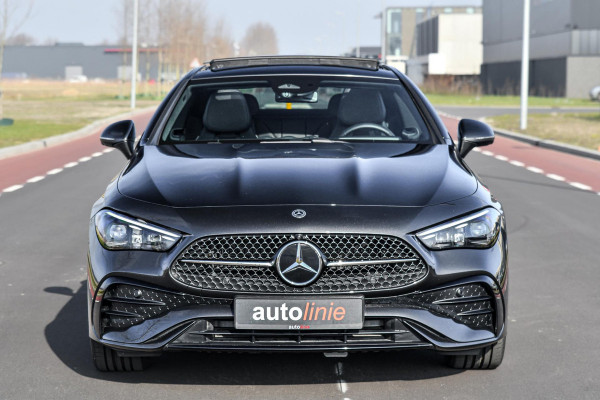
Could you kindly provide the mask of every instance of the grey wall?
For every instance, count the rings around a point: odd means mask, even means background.
[[[600,84],[600,56],[595,57],[570,57],[567,61],[567,87],[566,96],[573,98],[584,98],[589,96],[589,92],[592,87]]]
[[[521,58],[521,46],[523,23],[523,0],[485,0],[483,6],[483,27],[484,63],[517,60]],[[532,0],[530,25],[531,29],[531,58],[544,58],[570,55],[571,50],[570,29],[571,23],[571,0]],[[580,2],[590,2],[599,0],[576,0]],[[600,21],[596,24],[600,27]]]
[[[435,17],[417,24],[416,29],[416,55],[420,56],[438,52],[439,30],[439,16]]]
[[[567,58],[554,58],[556,59],[532,60],[530,64],[529,89],[530,95],[543,96],[555,96],[560,97],[566,95],[567,73]],[[481,81],[484,92],[488,94],[511,95],[517,95],[520,91],[520,81],[521,65],[520,61],[514,61],[510,62],[486,64],[482,65]]]
[[[83,72],[88,78],[117,79],[118,66],[123,65],[123,53],[108,53],[104,51],[108,48],[115,48],[120,46],[86,46],[74,44],[74,45],[40,46],[9,46],[5,47],[3,73],[9,74],[14,73],[25,73],[31,78],[58,79],[65,79],[65,67],[70,66],[82,66]],[[157,55],[152,53],[149,56],[151,60],[151,76],[155,78],[157,73]],[[143,52],[139,57],[139,71],[145,75],[146,56]],[[131,63],[131,54],[127,55],[127,62]]]
[[[530,42],[531,75],[530,80],[530,91],[537,95],[580,97],[588,96],[582,88],[593,84],[596,65],[594,59],[600,56],[600,0],[532,0]],[[522,48],[523,0],[483,0],[483,48],[482,82],[483,90],[487,93],[518,92],[520,77],[520,64]]]
[[[533,0],[531,11],[531,58],[552,58],[577,54],[600,54],[600,0]],[[523,17],[523,0],[485,0],[483,4],[483,27],[484,63],[518,60],[521,56]]]
[[[484,43],[491,44],[516,40],[521,40],[523,24],[523,0],[485,0],[483,4],[484,26],[483,39]],[[530,27],[532,36],[538,36],[561,32],[571,29],[571,0],[533,0],[531,4],[531,14]],[[581,3],[590,4],[598,0],[577,0],[573,3]]]
[[[573,0],[571,3],[572,24],[574,28],[581,29],[600,29],[600,1],[596,0]]]

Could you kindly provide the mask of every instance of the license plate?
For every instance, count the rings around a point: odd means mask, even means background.
[[[358,329],[363,328],[364,300],[362,296],[342,297],[299,297],[295,296],[284,298],[262,297],[236,297],[234,303],[235,329],[271,330]]]

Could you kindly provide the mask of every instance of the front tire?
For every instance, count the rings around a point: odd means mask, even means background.
[[[478,355],[460,355],[448,356],[448,365],[453,368],[460,369],[495,369],[502,363],[505,349],[505,342],[506,338],[502,338],[494,345],[481,349]]]
[[[122,372],[143,371],[143,366],[142,359],[139,357],[122,357],[118,355],[116,351],[97,342],[90,339],[92,356],[95,367],[100,371],[105,372]]]

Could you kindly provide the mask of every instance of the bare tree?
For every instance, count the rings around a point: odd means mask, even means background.
[[[260,22],[252,25],[247,28],[245,35],[241,43],[241,49],[242,55],[248,56],[265,55],[273,55],[278,54],[277,36],[273,27],[267,23],[260,23]]]
[[[5,45],[10,46],[23,46],[32,45],[36,43],[36,42],[35,38],[29,35],[24,33],[21,33],[8,37],[5,42]]]
[[[4,55],[4,50],[7,38],[14,36],[28,18],[30,16],[33,5],[33,0],[3,0],[0,6],[0,81],[0,120],[3,120],[2,94],[2,75]]]
[[[59,42],[58,38],[54,37],[47,37],[42,43],[43,45],[48,46],[52,46],[57,45],[55,44]],[[115,42],[110,42],[113,43]]]
[[[164,79],[171,80],[177,79],[191,68],[192,61],[197,60],[201,62],[210,58],[227,57],[233,55],[233,40],[223,19],[218,20],[213,24],[205,9],[203,1],[198,0],[140,0],[139,39],[141,43],[141,62],[145,64],[145,80],[149,80],[150,62],[150,51],[155,54],[158,60],[157,95],[162,95],[162,83]],[[126,14],[126,7],[130,0],[123,0],[115,15],[119,24],[119,38],[128,38],[122,41],[124,48],[128,48],[130,32],[124,32],[123,19]]]
[[[182,73],[188,70],[192,60],[196,58],[200,60],[205,58],[206,50],[205,46],[207,35],[206,25],[208,20],[203,4],[190,0],[158,0],[157,14],[159,15],[158,30],[159,57],[168,76],[180,77]]]
[[[234,42],[231,36],[224,20],[223,19],[219,19],[211,30],[207,46],[206,55],[206,60],[210,59],[232,57],[234,54]]]

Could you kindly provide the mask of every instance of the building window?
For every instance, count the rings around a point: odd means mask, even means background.
[[[444,7],[444,13],[452,13],[453,11],[454,10],[450,7],[446,7],[445,9]]]
[[[425,9],[421,8],[417,8],[416,11],[416,24],[420,23],[424,19],[425,15]]]
[[[469,7],[466,9],[466,13],[469,14],[474,14],[475,11],[473,7]]]
[[[401,10],[392,10],[388,12],[388,33],[397,34],[401,34],[402,24],[402,17]]]

